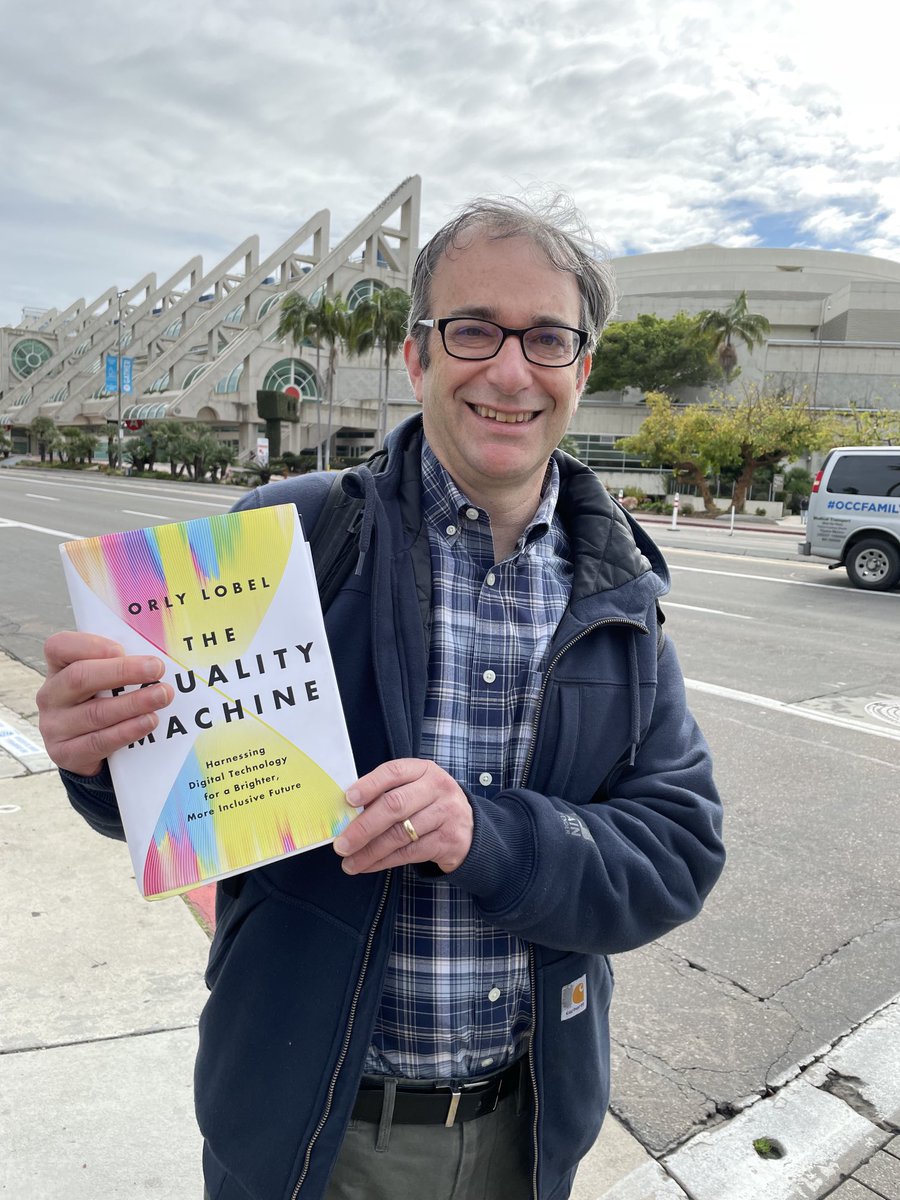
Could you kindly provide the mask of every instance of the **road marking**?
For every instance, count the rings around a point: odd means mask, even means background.
[[[59,502],[60,498],[31,493],[25,493],[26,497],[40,499],[52,502]]]
[[[836,590],[834,585],[760,575],[747,572],[723,571],[672,564],[670,569],[674,570],[752,580],[813,588],[820,588],[832,591]],[[896,598],[897,592],[880,592],[852,587],[839,589],[842,595],[858,595],[890,597]]]
[[[736,619],[753,620],[757,619],[747,615],[734,613],[698,606],[671,602],[667,600],[665,603],[666,610],[674,608],[679,609],[684,609],[698,612],[735,618]]]
[[[52,480],[41,480],[48,485],[75,490],[86,490],[100,492],[113,497],[122,494],[155,499],[164,498],[168,500],[176,498],[179,503],[226,509],[231,509],[234,500],[219,504],[212,500],[189,500],[179,494],[183,485],[161,483],[159,488],[150,493],[141,492],[128,485],[117,487],[112,483],[105,485],[94,485]],[[161,497],[162,491],[170,494]],[[0,479],[8,478],[0,473]],[[238,492],[234,498],[244,493]],[[213,487],[218,485],[207,485]]]
[[[0,527],[8,527],[21,528],[54,536],[69,540],[79,540],[79,535],[26,523],[14,521],[9,519],[0,517]]]
[[[151,518],[167,521],[172,521],[171,516],[165,516],[160,514],[145,512],[137,510],[129,510],[122,510],[125,514]]]
[[[685,685],[688,689],[730,700],[799,717],[816,722],[823,723],[900,742],[900,732],[871,725],[861,721],[846,718],[803,707],[802,705],[785,702],[697,680],[685,679]]]

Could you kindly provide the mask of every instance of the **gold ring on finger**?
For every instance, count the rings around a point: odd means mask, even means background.
[[[409,838],[410,842],[415,842],[418,840],[419,836],[411,820],[407,818],[402,823],[402,827]]]

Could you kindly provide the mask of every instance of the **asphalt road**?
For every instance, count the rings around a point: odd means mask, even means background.
[[[832,571],[795,553],[800,535],[682,525],[675,531],[660,522],[647,527],[666,552],[674,586],[663,608],[687,678],[690,703],[713,748],[726,812],[729,861],[723,878],[698,920],[644,949],[617,958],[612,1031],[614,1043],[613,1109],[646,1147],[657,1154],[776,1085],[900,991],[900,886],[896,867],[900,837],[900,689],[897,648],[900,593],[869,594],[851,588],[843,571]],[[224,487],[0,470],[0,648],[39,668],[45,634],[71,623],[57,547],[65,539],[225,510],[237,493]]]

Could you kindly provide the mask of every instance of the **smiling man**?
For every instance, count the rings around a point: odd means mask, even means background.
[[[577,407],[598,333],[611,312],[612,291],[605,267],[555,219],[513,202],[477,201],[436,234],[417,259],[405,357],[420,412],[390,433],[385,455],[343,476],[342,487],[362,501],[357,565],[327,609],[326,624],[360,777],[346,797],[360,812],[334,844],[221,882],[196,1071],[196,1098],[209,1200],[451,1200],[565,1200],[580,1159],[596,1139],[609,1097],[610,955],[640,946],[695,916],[722,868],[721,814],[706,744],[689,712],[675,651],[660,629],[658,602],[669,581],[660,553],[585,466],[556,449]],[[96,692],[158,677],[159,662],[129,657],[104,640],[66,632],[47,641],[48,677],[40,695],[42,733],[77,808],[100,831],[122,836],[104,755],[146,733],[170,698],[165,684],[97,701]],[[268,485],[241,500],[241,508],[293,501],[312,530],[324,504],[328,478],[307,477]]]

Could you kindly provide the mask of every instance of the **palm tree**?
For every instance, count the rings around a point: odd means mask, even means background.
[[[353,311],[352,324],[352,341],[355,354],[362,354],[377,346],[380,351],[379,378],[379,413],[376,434],[376,448],[382,444],[387,434],[387,411],[389,400],[389,375],[391,358],[403,344],[406,335],[410,296],[404,289],[395,287],[385,288],[380,287],[375,289],[370,297],[361,301]]]
[[[711,333],[714,339],[716,354],[728,383],[737,363],[737,352],[732,342],[736,337],[751,350],[758,345],[762,345],[771,325],[764,316],[749,312],[746,289],[724,310],[704,310],[697,315],[697,327],[700,334]]]
[[[325,470],[330,469],[330,458],[337,359],[339,348],[349,340],[351,315],[340,292],[331,297],[323,292],[315,303],[296,293],[291,293],[282,303],[277,334],[282,337],[289,336],[298,347],[306,339],[315,341],[318,349],[324,343],[328,348],[328,363],[326,381],[326,393],[328,400],[328,424],[325,448]]]

